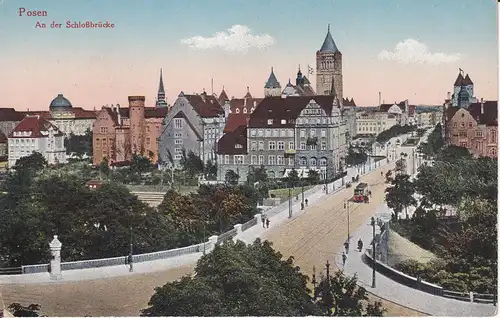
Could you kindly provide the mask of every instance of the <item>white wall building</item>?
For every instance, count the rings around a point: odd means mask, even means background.
[[[381,133],[382,131],[387,130],[398,123],[398,118],[396,114],[391,113],[387,112],[375,111],[369,112],[360,112],[356,113],[356,125],[357,135],[363,135],[370,134],[377,135]]]
[[[8,136],[8,159],[9,167],[13,167],[18,159],[30,155],[34,152],[40,152],[49,164],[66,163],[66,150],[64,146],[64,134],[54,125],[37,115],[35,116],[27,116],[20,122]]]

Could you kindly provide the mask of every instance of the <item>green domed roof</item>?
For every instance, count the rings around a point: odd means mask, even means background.
[[[71,108],[72,106],[71,102],[62,95],[64,94],[58,94],[58,96],[52,100],[52,101],[50,104],[50,108]]]

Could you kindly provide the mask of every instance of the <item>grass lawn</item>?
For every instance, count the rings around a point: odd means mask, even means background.
[[[277,189],[269,190],[269,195],[274,194],[276,197],[281,199],[281,203],[288,199],[288,188],[284,188],[282,189]],[[297,195],[301,194],[302,189],[300,188],[302,187],[295,187],[297,188],[292,188],[291,195],[292,193],[292,197],[295,197]],[[304,186],[304,192],[314,187],[315,186],[310,185],[308,186]]]

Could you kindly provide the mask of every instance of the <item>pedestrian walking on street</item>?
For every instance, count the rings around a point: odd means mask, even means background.
[[[381,176],[383,176],[383,171],[381,171]]]
[[[342,255],[342,259],[343,265],[344,267],[346,262],[347,256],[343,251]]]
[[[363,243],[361,239],[359,239],[358,242],[358,248],[359,252],[361,252],[363,247]]]
[[[267,217],[266,222],[266,227],[269,228],[270,221]]]
[[[266,218],[264,214],[261,216],[261,219],[262,223],[264,229],[265,227],[265,222]]]
[[[130,254],[126,257],[126,264],[130,265],[129,266],[129,272],[133,272],[133,257],[132,253],[128,253]]]
[[[344,244],[345,249],[345,253],[347,254],[349,250],[349,243],[347,240]]]
[[[308,199],[305,199],[306,208],[308,205]]]

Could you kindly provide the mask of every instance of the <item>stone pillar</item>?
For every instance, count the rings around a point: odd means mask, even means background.
[[[215,248],[218,238],[217,234],[212,236],[208,238],[209,244],[208,252],[209,250],[209,252],[213,250]]]
[[[50,249],[52,257],[52,258],[50,262],[50,278],[53,280],[61,280],[62,278],[61,265],[61,260],[60,253],[62,245],[62,243],[58,240],[58,236],[56,235],[55,234],[53,239],[49,244]]]
[[[258,213],[260,214],[255,214],[254,217],[255,217],[257,221],[257,225],[259,225],[263,222],[261,220],[262,214]]]

